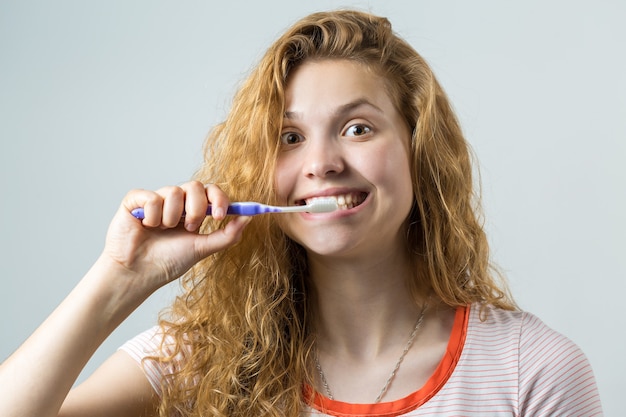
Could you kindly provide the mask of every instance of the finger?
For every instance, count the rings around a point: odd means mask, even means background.
[[[185,193],[182,188],[174,186],[162,187],[156,193],[161,196],[163,200],[162,211],[161,226],[167,228],[172,228],[178,226],[182,218],[185,205]]]
[[[163,197],[153,191],[138,189],[128,191],[122,202],[123,209],[130,215],[131,211],[137,208],[143,208],[144,216],[142,224],[147,227],[157,227],[161,225],[162,212],[163,206]]]
[[[185,219],[184,221],[185,229],[189,231],[196,231],[205,219],[208,205],[208,198],[203,184],[197,181],[193,181],[184,184],[180,187],[185,191]]]
[[[237,216],[222,229],[217,230],[209,235],[197,235],[197,250],[199,255],[204,258],[216,252],[227,248],[240,241],[245,226],[250,223],[253,217],[245,216]]]
[[[218,220],[223,219],[226,215],[227,209],[230,202],[228,197],[217,185],[213,184],[208,184],[204,186],[206,192],[207,198],[211,205],[212,217]]]

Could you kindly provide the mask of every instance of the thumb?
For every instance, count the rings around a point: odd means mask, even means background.
[[[243,230],[248,223],[253,219],[249,216],[238,216],[232,220],[223,228],[215,231],[207,235],[200,234],[196,236],[196,250],[198,254],[202,259],[214,253],[225,249],[239,242],[242,236]]]

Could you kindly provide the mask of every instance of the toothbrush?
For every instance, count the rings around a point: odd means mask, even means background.
[[[297,206],[274,206],[253,202],[235,202],[230,204],[227,210],[227,214],[241,215],[248,216],[269,213],[291,213],[298,212],[321,213],[331,212],[338,209],[338,204],[336,198],[318,198],[305,205]],[[144,219],[144,208],[136,208],[130,212],[135,217],[140,220]],[[206,212],[207,216],[211,215],[211,206],[209,206]]]

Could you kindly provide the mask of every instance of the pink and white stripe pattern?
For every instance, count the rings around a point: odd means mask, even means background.
[[[550,416],[603,416],[600,400],[592,370],[586,357],[573,342],[548,327],[534,315],[524,312],[514,312],[487,308],[484,322],[479,319],[479,306],[473,305],[469,310],[469,320],[462,320],[461,308],[454,326],[463,326],[452,333],[460,336],[458,342],[464,344],[450,365],[447,379],[436,383],[439,388],[426,399],[416,395],[409,396],[416,399],[414,405],[406,402],[408,398],[375,405],[369,408],[371,412],[355,414],[354,409],[365,410],[365,406],[328,401],[333,407],[327,407],[323,412],[311,407],[304,414],[308,416],[336,416],[340,417],[359,416],[409,417],[428,416]],[[144,358],[157,352],[161,341],[158,329],[154,328],[139,335],[120,348],[140,363]],[[143,366],[147,377],[158,394],[163,373],[169,371],[151,361],[145,361]]]
[[[308,415],[345,417],[353,416],[417,417],[426,416],[568,416],[603,416],[602,409],[593,373],[586,357],[573,342],[548,327],[534,315],[524,312],[514,312],[488,308],[485,321],[480,321],[478,304],[471,307],[465,335],[465,342],[457,364],[444,384],[430,399],[408,411],[406,405],[398,406],[405,399],[383,404],[373,413],[345,413],[346,407],[326,409],[324,413],[310,408]]]

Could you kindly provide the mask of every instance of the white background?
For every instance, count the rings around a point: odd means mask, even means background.
[[[0,358],[8,357],[67,294],[99,254],[107,226],[123,195],[131,188],[154,188],[187,180],[200,165],[203,138],[211,126],[223,118],[236,87],[273,39],[296,19],[312,11],[352,6],[389,17],[395,29],[429,61],[451,98],[480,163],[485,211],[494,260],[506,271],[518,303],[579,344],[587,354],[596,373],[606,415],[620,415],[626,369],[621,302],[625,291],[626,127],[626,4],[616,0],[430,1],[221,1],[30,1],[0,1],[0,280]],[[158,292],[116,331],[92,359],[81,379],[124,341],[155,322],[158,311],[169,303],[178,290],[176,283]]]

